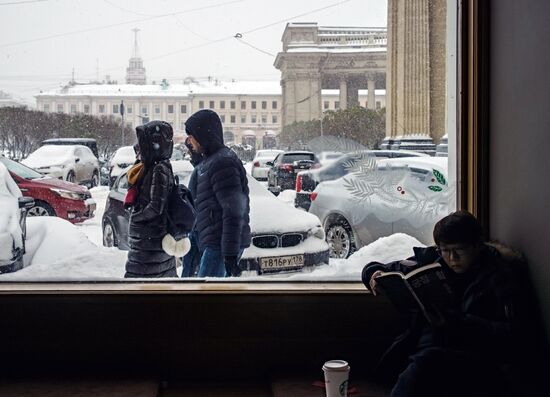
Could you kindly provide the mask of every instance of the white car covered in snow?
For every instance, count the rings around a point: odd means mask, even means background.
[[[117,149],[114,154],[110,161],[109,176],[109,186],[111,186],[117,177],[128,167],[134,164],[136,160],[136,155],[133,146],[124,146]]]
[[[267,149],[265,150],[258,150],[252,162],[251,174],[255,179],[263,181],[267,180],[268,171],[270,167],[266,163],[274,160],[277,155],[285,151],[274,149]]]
[[[26,211],[34,205],[34,199],[27,197],[23,197],[21,192],[17,185],[4,165],[0,162],[0,273],[6,273],[16,271],[23,267],[23,255],[25,252],[26,222]]]
[[[449,212],[454,195],[447,182],[447,158],[439,157],[414,157],[377,160],[366,157],[367,161],[356,167],[354,171],[340,178],[320,183],[311,194],[311,204],[309,212],[318,216],[325,230],[331,258],[346,258],[356,250],[382,237],[389,236],[395,233],[404,233],[417,239],[425,245],[433,244],[432,232],[434,224]]]
[[[45,145],[37,149],[26,158],[20,162],[42,174],[53,178],[67,180],[65,181],[81,184],[86,184],[91,187],[99,186],[99,162],[91,150],[87,146],[79,145]]]

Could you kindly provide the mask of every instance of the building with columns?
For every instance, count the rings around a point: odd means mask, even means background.
[[[435,154],[435,144],[439,142],[446,132],[446,22],[447,0],[388,0],[388,30],[387,77],[386,138],[381,148],[421,150],[431,154]]]
[[[375,89],[385,89],[387,28],[343,27],[323,27],[313,23],[288,23],[282,35],[283,51],[277,54],[274,66],[281,71],[281,82],[283,102],[282,117],[282,125],[287,125],[297,121],[307,121],[320,118],[323,107],[322,93],[325,89],[338,90],[340,107],[343,109],[360,104],[360,90],[367,93],[367,108],[376,109]]]
[[[45,112],[80,113],[98,116],[112,116],[120,119],[120,104],[124,102],[125,109],[124,122],[132,129],[148,120],[161,119],[171,123],[178,138],[183,139],[185,128],[185,122],[190,115],[199,109],[211,108],[219,114],[223,124],[227,142],[242,143],[243,132],[256,134],[258,144],[266,131],[272,131],[277,135],[282,131],[282,99],[280,82],[274,81],[220,82],[212,79],[208,81],[185,84],[148,84],[144,85],[128,84],[123,85],[111,84],[80,84],[72,83],[62,88],[36,95],[37,109]],[[323,90],[321,95],[323,111],[336,110],[341,107],[338,90]],[[378,89],[373,103],[376,108],[385,107],[385,91]],[[367,106],[369,100],[367,91],[359,91],[358,99],[361,106]]]

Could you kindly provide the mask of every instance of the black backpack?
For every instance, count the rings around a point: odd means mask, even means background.
[[[174,184],[168,197],[167,207],[166,209],[168,222],[167,229],[168,233],[172,235],[175,240],[179,240],[187,236],[193,228],[195,222],[196,216],[193,199],[189,190],[186,186],[179,184],[178,176],[174,176]]]

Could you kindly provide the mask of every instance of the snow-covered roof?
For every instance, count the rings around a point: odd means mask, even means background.
[[[335,53],[354,53],[375,52],[386,53],[388,49],[384,46],[376,47],[367,47],[353,48],[357,45],[353,44],[349,44],[348,46],[342,46],[334,47],[334,45],[322,45],[313,47],[309,47],[298,45],[289,44],[286,53],[324,53],[328,52]]]
[[[281,88],[280,81],[250,81],[228,82],[217,82],[214,81],[189,84],[171,84],[164,86],[157,84],[138,85],[130,84],[77,84],[73,86],[56,89],[38,94],[37,97],[52,96],[84,96],[88,95],[99,96],[118,96],[122,97],[135,96],[150,96],[175,97],[206,94],[245,95],[281,95]]]

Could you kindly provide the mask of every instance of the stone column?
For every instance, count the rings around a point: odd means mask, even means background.
[[[347,85],[346,89],[347,93],[346,98],[346,104],[348,108],[354,107],[359,105],[359,98],[358,87],[356,81],[353,79],[348,79],[347,83],[345,84]]]
[[[373,77],[369,76],[367,81],[368,97],[368,109],[372,109],[372,110],[376,109],[375,92],[375,81]]]
[[[340,105],[340,109],[347,109],[347,81],[343,78],[340,82],[340,88],[339,97]]]

